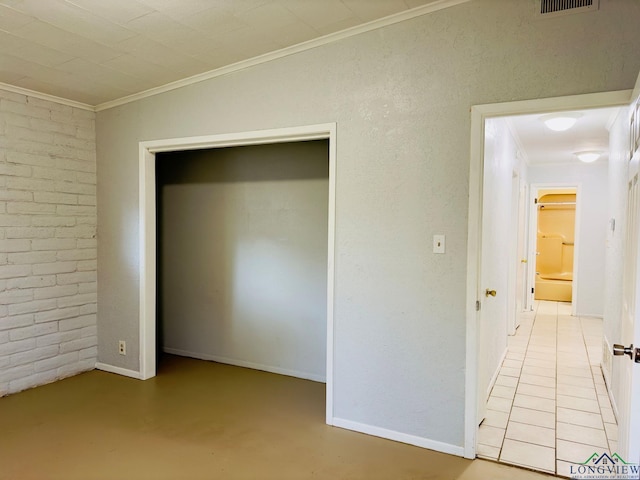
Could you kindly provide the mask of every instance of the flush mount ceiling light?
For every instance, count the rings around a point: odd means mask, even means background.
[[[554,131],[565,131],[569,129],[574,126],[577,121],[582,115],[578,113],[572,113],[565,112],[559,113],[540,116],[540,120],[545,123],[546,127]]]
[[[580,152],[575,152],[575,154],[581,161],[586,163],[590,163],[594,162],[599,159],[603,152],[599,151],[582,151]]]

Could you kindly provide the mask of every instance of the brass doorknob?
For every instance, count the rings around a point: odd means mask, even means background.
[[[486,289],[485,294],[486,297],[492,296],[490,297],[495,297],[497,294],[496,290],[494,290]]]
[[[521,263],[527,263],[528,262],[527,259],[521,259]]]

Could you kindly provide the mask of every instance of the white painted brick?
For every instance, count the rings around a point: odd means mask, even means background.
[[[50,114],[51,119],[55,121],[75,125],[81,127],[87,128],[87,126],[92,124],[92,120],[87,118],[83,118],[75,116],[71,113],[63,112],[51,111]]]
[[[19,314],[17,315],[11,315],[7,317],[0,318],[0,330],[9,330],[22,327],[33,325],[34,321],[34,317],[33,314]]]
[[[27,265],[4,265],[0,267],[0,279],[5,279],[17,277],[22,277],[27,276],[31,274],[31,266]]]
[[[79,306],[80,310],[80,315],[85,315],[95,313],[97,312],[97,304],[95,303],[88,303]]]
[[[13,289],[0,292],[0,305],[7,305],[5,306],[20,304],[29,302],[33,300],[33,289]]]
[[[53,357],[59,354],[60,350],[58,346],[54,345],[39,348],[11,355],[10,359],[11,363],[11,366],[18,366],[28,364],[32,364],[37,361]]]
[[[72,113],[74,117],[84,120],[86,124],[93,125],[95,120],[96,116],[95,112],[89,110],[77,108],[73,108]]]
[[[34,178],[38,178],[54,180],[58,181],[75,182],[77,174],[75,172],[50,168],[33,166],[32,169],[32,175]]]
[[[7,343],[9,340],[9,331],[0,331],[0,344]]]
[[[34,192],[34,202],[57,204],[63,204],[78,205],[78,195],[64,193],[52,192]],[[47,212],[50,213],[55,212],[55,208],[52,212]]]
[[[79,289],[78,293],[80,294],[97,292],[97,282],[90,282],[86,283],[80,283],[79,285]]]
[[[94,196],[96,195],[96,186],[91,184],[82,183],[62,182],[56,182],[55,189],[56,187],[56,191],[61,192]]]
[[[39,227],[6,227],[5,234],[7,239],[20,239],[47,238],[51,238],[55,236],[55,228]]]
[[[61,367],[57,369],[57,374],[59,378],[63,378],[81,373],[95,369],[95,359],[91,359],[80,360],[76,363],[71,363],[67,365]]]
[[[57,214],[62,215],[69,215],[78,216],[87,215],[96,216],[96,206],[83,206],[61,205],[57,205],[56,210]]]
[[[4,99],[0,99],[0,111],[6,112],[10,112],[28,116],[31,117],[42,118],[46,119],[51,117],[49,110],[36,107],[24,103],[20,103],[8,100],[3,98]]]
[[[78,198],[78,204],[81,205],[89,205],[93,206],[97,205],[96,195],[79,195]]]
[[[22,165],[4,164],[0,164],[0,175],[14,176],[27,177],[31,177],[32,173],[31,167]]]
[[[14,329],[9,332],[9,337],[11,341],[15,341],[33,337],[33,338],[54,333],[58,331],[58,327],[57,323],[47,323],[43,324],[39,324],[21,328]]]
[[[80,249],[65,251],[60,251],[57,258],[62,261],[81,260],[92,260],[97,258],[97,252],[95,248],[88,248],[86,249]]]
[[[81,127],[77,127],[76,130],[76,137],[80,139],[88,140],[94,142],[95,142],[96,137],[94,128]]]
[[[79,356],[78,352],[70,352],[65,354],[54,357],[36,362],[33,366],[35,372],[41,372],[61,367],[61,366],[76,362],[78,361]]]
[[[96,173],[96,168],[95,163],[90,161],[75,160],[67,158],[56,158],[55,164],[56,168],[78,172],[91,173]]]
[[[96,315],[91,314],[79,317],[62,320],[60,320],[59,325],[59,331],[63,332],[65,331],[79,329],[85,327],[96,325]]]
[[[61,343],[81,338],[80,335],[80,329],[70,331],[60,332],[42,336],[36,338],[36,344],[38,347],[50,345],[58,345]]]
[[[8,125],[5,131],[5,133],[8,138],[40,143],[53,144],[55,138],[54,134],[14,125]]]
[[[75,126],[70,125],[43,119],[32,118],[30,121],[30,127],[35,130],[46,132],[59,133],[67,135],[75,135],[77,130]]]
[[[33,365],[24,365],[16,367],[7,369],[0,372],[0,383],[8,382],[22,378],[28,376],[34,372],[34,368]]]
[[[87,140],[77,138],[66,135],[54,134],[53,137],[53,145],[62,145],[70,147],[78,150],[82,150],[95,151],[95,142]]]
[[[18,103],[23,103],[23,104],[27,103],[27,99],[26,95],[21,94],[1,89],[0,90],[0,99],[3,99],[12,101]]]
[[[49,276],[34,276],[15,278],[9,279],[7,287],[10,289],[15,289],[36,288],[47,287],[56,285],[56,278],[53,274]]]
[[[97,260],[87,260],[85,261],[79,261],[77,264],[77,271],[90,271],[97,270]]]
[[[95,237],[96,233],[96,227],[89,225],[85,225],[81,226],[56,228],[56,237],[61,238],[72,238],[80,240],[81,239],[90,239]],[[76,245],[79,249],[85,247],[78,244]]]
[[[97,340],[95,336],[83,338],[77,340],[73,340],[69,342],[61,343],[59,347],[60,353],[66,353],[74,351],[78,352],[81,350],[88,348],[93,347],[97,345]]]
[[[7,210],[9,214],[56,214],[56,205],[28,202],[13,202],[8,205]]]
[[[38,323],[47,322],[51,322],[68,318],[76,317],[80,315],[80,311],[79,307],[69,307],[67,308],[62,308],[41,312],[35,314],[35,322]]]
[[[7,253],[22,252],[31,251],[31,240],[14,239],[4,240],[0,240],[0,250]]]
[[[0,253],[0,265],[6,265],[8,262],[8,254],[4,253]],[[0,236],[1,238],[3,233],[4,235],[4,233],[1,229],[0,232]]]
[[[12,342],[10,342],[0,345],[0,356],[9,355],[33,349],[36,345],[35,339],[31,338]]]
[[[39,179],[16,177],[8,177],[6,180],[6,187],[10,189],[20,190],[24,190],[32,192],[37,191],[55,191],[55,181],[44,179]]]
[[[97,347],[95,346],[79,351],[79,358],[80,360],[89,359],[93,359],[95,360],[97,356]]]
[[[32,192],[28,192],[20,190],[8,190],[4,189],[0,191],[0,200],[5,201],[32,201],[33,197]]]
[[[94,217],[80,217],[76,218],[78,225],[97,225],[97,217],[93,216]]]
[[[34,290],[34,299],[44,299],[57,298],[65,296],[70,296],[74,295],[78,293],[78,285],[65,285],[63,286],[55,286],[51,287],[39,288]]]
[[[13,305],[9,305],[9,315],[16,316],[14,315],[31,314],[38,312],[41,312],[57,308],[57,303],[55,299],[46,299],[44,300],[37,300],[19,304]]]
[[[37,97],[28,96],[26,100],[28,104],[33,106],[64,113],[71,115],[73,110],[71,106],[53,102],[52,101],[36,98]]]
[[[94,185],[96,185],[97,181],[97,178],[95,173],[89,173],[80,172],[76,173],[77,182],[84,183]]]
[[[0,227],[7,226],[30,226],[31,222],[30,218],[28,216],[20,215],[0,215]]]
[[[68,261],[66,262],[45,263],[41,264],[33,265],[33,274],[51,274],[68,273],[76,271],[77,263],[73,261]]]
[[[57,285],[67,285],[84,283],[93,282],[97,282],[97,275],[95,271],[91,272],[79,272],[63,274],[57,274]]]
[[[51,157],[47,154],[39,154],[24,152],[7,152],[6,156],[8,161],[14,163],[36,166],[45,167],[54,167],[56,163],[55,159]]]
[[[72,238],[66,239],[54,238],[56,239],[32,239],[32,250],[67,250],[76,248],[76,240]]]
[[[58,379],[58,374],[56,369],[51,370],[35,374],[16,380],[9,382],[9,393],[15,393],[38,386],[50,383]]]
[[[80,334],[81,338],[90,337],[92,336],[97,337],[97,325],[93,325],[93,326],[84,327],[80,329]]]
[[[85,248],[96,248],[97,246],[97,239],[93,238],[89,239],[78,239],[78,248],[82,249]]]
[[[57,216],[53,217],[45,216],[36,216],[32,218],[31,224],[36,227],[49,227],[68,226],[72,226],[76,225],[76,219],[73,217],[66,216],[68,217]]]

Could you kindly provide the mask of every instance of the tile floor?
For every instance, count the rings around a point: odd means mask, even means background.
[[[523,314],[515,336],[509,336],[508,351],[488,401],[486,416],[479,429],[477,456],[569,477],[570,465],[583,462],[593,453],[607,451],[614,453],[617,448],[617,426],[600,367],[602,352],[602,319],[571,316],[571,305],[567,303],[540,301],[535,304],[534,311]]]

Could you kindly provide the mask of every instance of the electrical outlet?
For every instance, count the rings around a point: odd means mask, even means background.
[[[440,254],[444,254],[445,252],[445,235],[434,235],[433,238],[433,253]]]
[[[124,340],[120,340],[119,343],[118,348],[120,356],[121,355],[126,355],[126,343]]]

